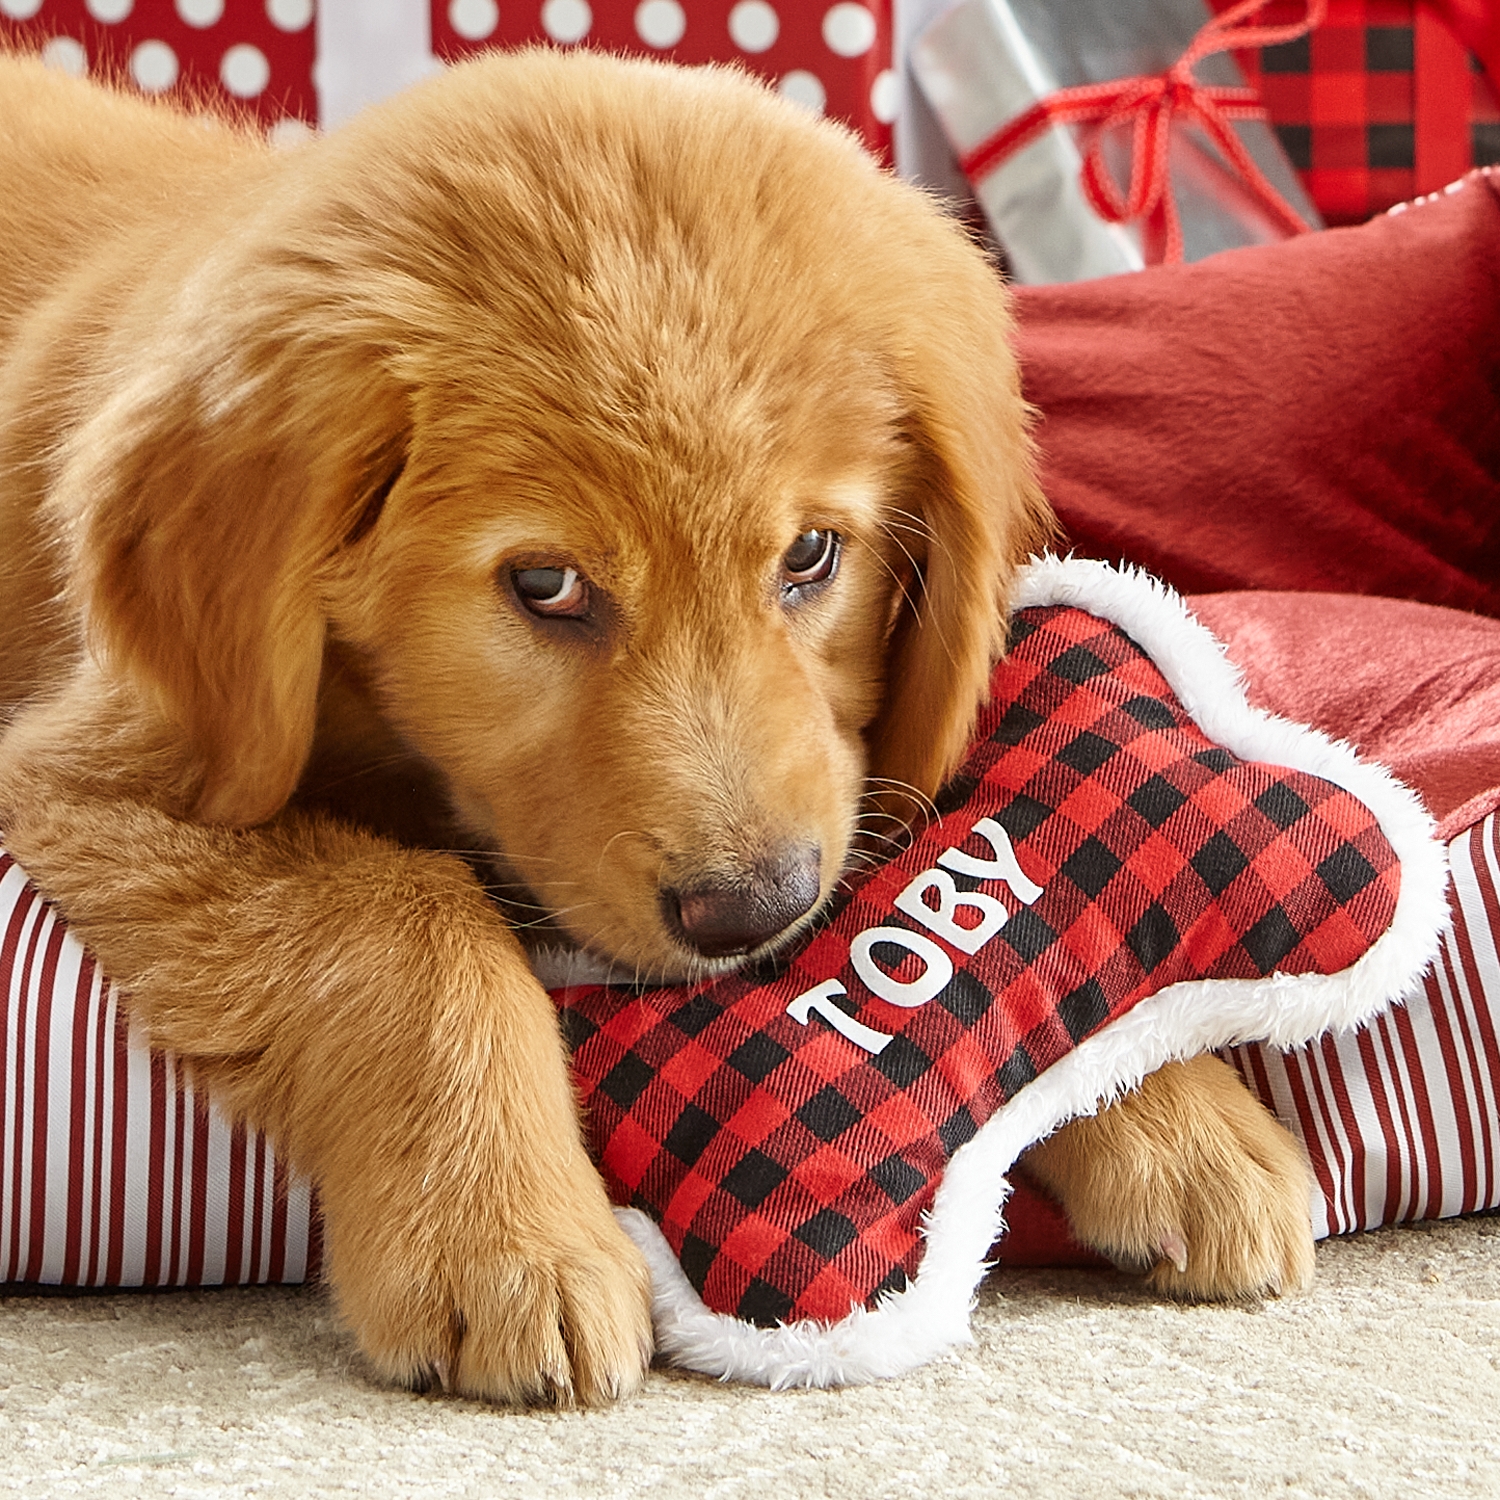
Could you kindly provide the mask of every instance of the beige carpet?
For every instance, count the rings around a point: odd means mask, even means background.
[[[388,1391],[371,1384],[315,1288],[61,1298],[0,1297],[0,1494],[139,1496],[265,1495],[647,1497],[651,1500],[799,1500],[803,1497],[1191,1497],[1500,1497],[1500,1216],[1367,1235],[1321,1246],[1316,1290],[1263,1308],[1178,1307],[1157,1302],[1123,1277],[1081,1272],[1023,1272],[990,1279],[975,1318],[976,1344],[900,1382],[843,1391],[769,1393],[660,1370],[639,1399],[604,1413],[518,1413]]]

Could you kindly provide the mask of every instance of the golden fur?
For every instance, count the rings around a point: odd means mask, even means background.
[[[482,877],[543,912],[550,930],[643,972],[700,973],[732,961],[683,940],[693,893],[749,892],[796,928],[848,865],[863,805],[888,818],[935,792],[962,750],[997,650],[1008,575],[1050,529],[1033,480],[1004,292],[980,253],[916,193],[877,171],[853,141],[734,75],[535,51],[461,66],[309,146],[278,152],[234,128],[60,78],[28,59],[0,58],[0,518],[7,603],[0,629],[0,822],[7,844],[128,992],[134,1015],[232,1110],[258,1123],[322,1186],[331,1277],[344,1315],[383,1374],[499,1399],[603,1400],[635,1386],[650,1348],[646,1277],[584,1152],[553,1010]],[[1149,1260],[1201,1230],[1183,1191],[1111,1203],[1083,1121],[1046,1155],[1065,1204],[1078,1179],[1094,1242]],[[1305,1252],[1235,1251],[1252,1208],[1214,1200],[1216,1259],[1188,1290],[1230,1295],[1305,1274]],[[1164,1069],[1145,1091],[1174,1105],[1133,1148],[1143,1161],[1181,1155],[1174,1135],[1224,1134],[1203,1069]],[[537,619],[517,593],[516,570],[550,567],[588,579],[588,621]],[[787,592],[787,548],[812,528],[844,538],[838,576],[825,587]],[[1304,1181],[1294,1160],[1266,1208],[1292,1241]],[[1252,1154],[1235,1135],[1210,1170],[1232,1183]],[[805,900],[782,897],[788,861],[810,882]]]

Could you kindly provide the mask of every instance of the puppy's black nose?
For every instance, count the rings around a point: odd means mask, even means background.
[[[662,901],[668,923],[687,944],[705,957],[723,957],[749,952],[775,937],[815,905],[820,889],[820,849],[801,846],[759,866],[748,880],[709,881],[684,889],[663,889]]]

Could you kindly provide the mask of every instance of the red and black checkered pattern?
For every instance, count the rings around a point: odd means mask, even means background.
[[[1026,1083],[1140,999],[1182,979],[1342,971],[1389,927],[1399,886],[1400,867],[1369,809],[1338,786],[1304,773],[1243,761],[1211,743],[1186,715],[1157,669],[1119,628],[1074,608],[1046,606],[1016,616],[1011,655],[997,668],[975,750],[940,802],[941,817],[895,860],[858,880],[830,920],[776,973],[638,993],[579,987],[558,996],[595,1149],[614,1197],[655,1217],[708,1307],[762,1324],[802,1317],[836,1320],[907,1282],[920,1260],[919,1223],[949,1156]],[[998,898],[1010,915],[972,957],[897,908],[896,897],[951,848],[993,862],[995,841],[971,830],[986,817],[1006,830],[1024,876],[1042,889],[951,873],[952,887]],[[893,982],[918,984],[929,961],[892,941],[858,944],[859,935],[874,927],[911,935],[952,966],[952,977],[927,1003],[900,1006],[877,996],[860,976],[872,962]],[[787,1012],[791,1002],[832,978],[842,987],[841,1012],[891,1041],[872,1052],[813,1010],[804,1025]]]
[[[1500,133],[1491,82],[1436,15],[1413,0],[1329,0],[1327,20],[1309,35],[1293,42],[1235,55],[1249,83],[1258,90],[1283,145],[1326,222],[1347,225],[1455,180],[1471,167],[1500,161]],[[1293,23],[1304,14],[1303,0],[1273,0],[1257,20],[1265,24]],[[1234,0],[1209,0],[1214,11],[1225,11]]]

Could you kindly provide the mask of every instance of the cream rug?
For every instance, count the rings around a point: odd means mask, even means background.
[[[1375,1233],[1321,1246],[1313,1292],[1256,1308],[1169,1306],[1113,1273],[1042,1271],[991,1276],[976,1311],[974,1345],[900,1381],[858,1389],[772,1393],[659,1370],[636,1400],[602,1413],[519,1413],[384,1390],[371,1383],[316,1288],[0,1298],[0,1494],[139,1496],[585,1497],[589,1500],[789,1500],[933,1496],[1108,1500],[1136,1497],[1500,1497],[1500,1216]]]

